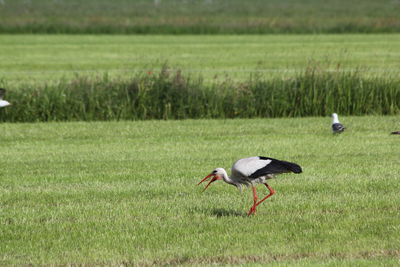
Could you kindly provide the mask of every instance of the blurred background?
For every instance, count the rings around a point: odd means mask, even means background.
[[[269,33],[377,33],[398,32],[400,28],[400,0],[354,0],[350,1],[342,0],[321,1],[317,0],[249,0],[245,1],[237,0],[118,0],[112,1],[98,0],[0,0],[0,33],[135,33],[148,34],[152,33],[175,34],[196,34]]]

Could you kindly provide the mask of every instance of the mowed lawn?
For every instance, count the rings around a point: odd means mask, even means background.
[[[0,85],[4,83],[10,84],[24,82],[42,82],[56,81],[63,77],[69,79],[76,75],[101,74],[106,72],[114,77],[130,77],[133,72],[158,71],[164,63],[175,69],[182,69],[184,74],[199,75],[209,79],[229,77],[242,80],[249,77],[250,73],[261,73],[268,77],[276,75],[284,75],[293,76],[295,72],[303,71],[307,66],[316,64],[325,69],[333,69],[350,70],[359,69],[369,75],[394,73],[398,75],[400,66],[400,34],[378,34],[306,35],[147,35],[0,35]]]
[[[0,186],[0,265],[75,264],[197,265],[208,264],[278,264],[317,265],[323,264],[366,265],[400,265],[400,159],[399,155],[400,137],[388,134],[394,130],[400,130],[399,117],[340,117],[349,130],[339,136],[333,136],[330,130],[330,118],[264,119],[113,122],[70,122],[66,123],[0,124],[1,157]],[[255,155],[268,156],[295,162],[303,167],[303,174],[284,174],[269,183],[276,191],[275,195],[259,206],[256,216],[247,218],[246,214],[252,203],[251,189],[240,192],[219,180],[202,193],[203,186],[195,185],[216,167],[229,168],[236,159]],[[260,198],[267,193],[264,186],[257,186]]]

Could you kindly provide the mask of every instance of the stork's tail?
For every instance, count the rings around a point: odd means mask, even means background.
[[[281,164],[285,166],[288,170],[294,173],[302,173],[302,168],[298,164],[290,162],[285,161],[281,161]]]

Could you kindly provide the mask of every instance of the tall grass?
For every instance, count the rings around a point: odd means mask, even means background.
[[[375,1],[371,0],[355,0],[351,1],[341,0],[326,1],[312,0],[249,0],[245,1],[237,0],[200,0],[196,1],[174,0],[137,0],[133,1],[121,0],[110,1],[104,0],[38,0],[32,1],[18,0],[0,2],[0,33],[95,33],[181,34],[250,33],[337,33],[350,32],[354,33],[391,32],[400,32],[399,12],[400,8],[398,1],[388,0]]]
[[[291,78],[273,78],[267,79],[261,75],[253,75],[243,82],[239,82],[227,79],[224,81],[204,82],[201,77],[184,76],[180,71],[171,71],[164,66],[159,73],[139,73],[127,80],[114,80],[105,75],[97,78],[79,77],[71,81],[61,81],[55,84],[37,85],[15,85],[19,88],[9,88],[7,98],[13,105],[0,110],[0,120],[12,122],[55,121],[132,120],[206,118],[233,118],[323,116],[336,111],[343,115],[361,115],[370,114],[389,115],[400,114],[400,78],[384,76],[366,77],[356,71],[345,71],[338,69],[334,71],[321,70],[313,65],[302,72],[296,74]]]

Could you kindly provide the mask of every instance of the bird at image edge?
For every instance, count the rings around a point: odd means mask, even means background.
[[[225,169],[221,168],[217,168],[199,182],[198,185],[212,177],[212,178],[206,186],[203,191],[207,189],[210,184],[218,180],[222,180],[227,183],[235,186],[241,190],[243,185],[250,186],[252,187],[253,195],[253,204],[248,213],[248,216],[256,213],[256,207],[275,193],[275,190],[270,187],[266,181],[273,178],[279,174],[292,172],[297,174],[302,172],[302,168],[298,164],[267,157],[259,156],[255,157],[251,157],[240,159],[233,164],[231,171],[231,176],[228,175]],[[255,186],[258,184],[264,184],[269,191],[268,195],[259,201]]]
[[[0,107],[5,107],[10,105],[10,103],[8,101],[4,100],[3,99],[5,95],[6,91],[4,88],[0,88]]]

